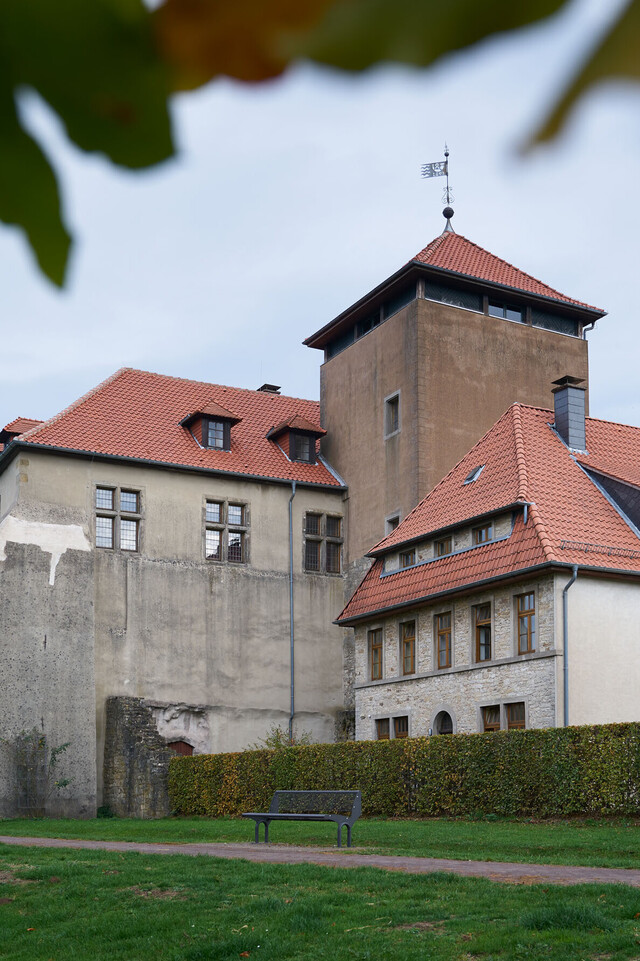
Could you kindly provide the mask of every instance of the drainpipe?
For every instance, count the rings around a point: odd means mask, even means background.
[[[569,726],[569,689],[568,664],[568,591],[577,579],[578,569],[578,565],[573,565],[572,570],[572,577],[567,583],[563,590],[563,662],[564,696],[564,727]]]
[[[292,492],[288,502],[289,518],[289,595],[290,617],[290,695],[289,740],[291,744],[293,737],[294,699],[294,606],[293,583],[293,511],[292,504],[296,491],[296,481],[292,480]]]

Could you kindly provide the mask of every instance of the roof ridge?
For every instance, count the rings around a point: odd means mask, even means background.
[[[528,472],[520,408],[520,404],[514,404],[511,409],[513,413],[513,421],[515,445],[516,457],[516,464],[518,483],[516,499],[518,500],[528,501]]]
[[[86,401],[131,368],[121,367],[101,382],[82,395],[61,411],[40,423],[35,427],[21,435],[24,438],[30,439],[45,428],[55,423],[71,412],[79,407]]]
[[[206,387],[211,387],[234,391],[254,394],[258,394],[272,398],[277,397],[284,399],[294,400],[314,404],[319,406],[320,401],[312,399],[300,397],[295,397],[288,394],[277,394],[256,389],[233,386],[228,384],[224,384],[202,381],[186,377],[182,377],[136,368],[123,367],[117,373],[131,372],[132,373],[145,374],[151,376],[184,383]],[[108,379],[103,383],[107,384]],[[96,389],[101,388],[101,384]]]

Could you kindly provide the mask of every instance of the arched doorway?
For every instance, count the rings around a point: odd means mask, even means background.
[[[440,711],[436,716],[434,723],[434,734],[453,734],[453,721],[451,715],[446,711]]]

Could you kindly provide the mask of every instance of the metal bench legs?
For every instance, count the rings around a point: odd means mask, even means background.
[[[255,825],[255,843],[259,843],[259,830],[260,824],[264,824],[264,843],[268,843],[269,820],[260,821],[256,818]]]

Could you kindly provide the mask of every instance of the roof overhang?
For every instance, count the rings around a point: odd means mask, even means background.
[[[499,284],[491,281],[412,260],[410,261],[319,330],[305,339],[303,345],[321,350],[332,340],[359,319],[363,318],[384,295],[392,294],[411,278],[426,277],[442,280],[449,279],[464,289],[479,288],[505,293],[515,301],[535,302],[552,307],[561,313],[577,318],[584,324],[591,324],[606,315],[606,311],[538,294],[521,289]]]
[[[0,455],[0,474],[6,468],[19,452],[24,450],[55,454],[61,456],[78,458],[110,463],[134,464],[140,466],[152,467],[157,469],[203,475],[228,477],[263,483],[291,486],[293,479],[298,487],[343,493],[349,488],[343,484],[326,484],[292,478],[279,477],[195,466],[169,462],[89,451],[85,450],[59,447],[15,440]]]

